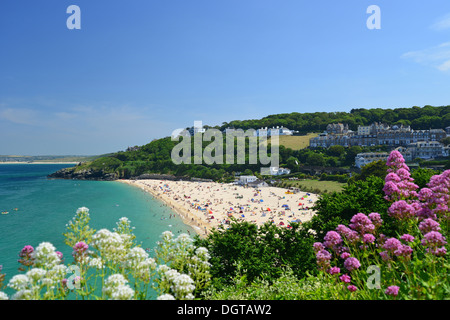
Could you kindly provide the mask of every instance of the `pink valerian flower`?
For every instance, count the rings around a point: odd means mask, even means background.
[[[332,275],[341,273],[340,272],[340,268],[335,266],[335,267],[330,268],[328,271],[328,273],[330,273]]]
[[[434,231],[438,232],[441,230],[440,225],[438,222],[433,219],[429,218],[427,218],[419,223],[419,230],[424,234]]]
[[[343,252],[340,256],[341,258],[345,260],[346,259],[350,257],[350,253],[346,252]]]
[[[350,243],[355,243],[359,241],[359,236],[357,232],[349,228],[344,225],[338,225],[338,226],[336,229],[342,237],[348,241]]]
[[[410,246],[406,245],[401,245],[398,249],[394,251],[394,255],[395,255],[398,257],[406,258],[408,261],[411,257],[411,253],[412,255],[413,250]]]
[[[411,242],[413,242],[415,238],[411,235],[407,234],[403,234],[400,238],[402,240],[408,243]]]
[[[400,241],[398,239],[394,238],[390,238],[386,240],[383,246],[383,248],[387,250],[392,252],[396,250],[402,245]]]
[[[87,255],[87,251],[89,247],[85,242],[81,241],[74,245],[72,255],[77,262],[83,262]]]
[[[387,169],[388,173],[394,172],[398,172],[400,169],[404,169],[409,172],[409,168],[405,163],[405,161],[403,155],[397,150],[393,150],[388,157],[386,164],[389,168]]]
[[[400,253],[400,251],[396,251],[402,248],[402,244],[398,239],[394,238],[390,238],[386,240],[382,246],[382,248],[386,250],[381,252],[380,251],[380,255],[384,261],[392,260],[392,256],[396,253],[394,252]]]
[[[375,231],[375,227],[371,220],[366,215],[362,213],[358,213],[351,218],[350,222],[349,227],[356,231],[361,235],[365,234],[366,233],[372,233]]]
[[[349,275],[345,274],[339,277],[339,278],[342,282],[346,283],[350,283],[351,279],[351,277]]]
[[[358,259],[357,259],[353,257],[348,257],[344,262],[344,266],[348,271],[352,271],[359,268],[361,265]]]
[[[399,291],[399,287],[397,286],[390,286],[385,290],[385,294],[393,296],[397,296]]]
[[[375,228],[378,228],[382,225],[383,221],[381,218],[381,215],[379,213],[373,212],[368,215],[369,218],[372,222],[374,224]]]
[[[442,234],[436,231],[431,231],[424,235],[424,236],[421,242],[426,248],[427,252],[437,256],[441,256],[446,254],[446,249],[443,245],[447,244],[446,239]]]
[[[419,194],[420,199],[424,202],[424,206],[429,210],[424,210],[424,214],[428,214],[426,217],[437,219],[436,215],[445,219],[450,219],[449,213],[450,189],[450,170],[445,170],[442,174],[433,176],[428,184],[428,188],[423,188]]]
[[[331,261],[332,255],[326,250],[320,250],[316,255],[316,260],[317,264],[324,270],[328,268],[330,264],[330,259]]]
[[[418,210],[420,210],[420,207],[417,202],[414,206],[414,204],[410,204],[404,200],[400,200],[392,203],[388,210],[388,212],[390,216],[402,221],[408,220],[415,217]]]
[[[339,248],[343,241],[341,237],[338,232],[334,231],[328,231],[324,238],[324,246],[328,248],[334,250],[332,251],[337,251]]]
[[[395,182],[391,181],[387,181],[382,189],[385,194],[385,200],[391,201],[392,200],[398,200],[399,198],[398,194],[400,193],[400,190]]]
[[[34,259],[32,255],[34,251],[34,249],[31,245],[27,245],[20,251],[19,255],[20,259],[17,261],[21,264],[26,267],[29,267],[33,265],[34,263]],[[20,271],[24,271],[25,269],[24,270],[21,266],[19,269]]]
[[[364,234],[363,237],[363,242],[367,244],[371,244],[375,242],[375,236],[371,234]]]
[[[390,153],[387,161],[388,171],[385,180],[385,185],[383,189],[385,193],[385,199],[389,201],[395,201],[412,197],[417,197],[417,193],[416,191],[419,187],[413,183],[413,180],[410,175],[409,168],[405,163],[404,159],[400,152],[395,150]]]
[[[320,251],[325,249],[324,245],[320,242],[315,242],[313,245],[314,252],[317,254]]]
[[[357,289],[358,288],[354,285],[351,285],[347,286],[347,289],[352,292],[356,291]]]

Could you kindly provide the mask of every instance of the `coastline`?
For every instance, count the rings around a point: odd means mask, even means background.
[[[6,161],[4,162],[0,162],[0,164],[77,164],[80,162],[48,162],[42,161],[30,162],[12,161]]]
[[[146,179],[140,180],[128,180],[122,179],[117,181],[137,187],[163,202],[180,217],[185,224],[191,226],[199,236],[206,237],[214,229],[226,229],[230,223],[230,217],[240,220],[254,223],[259,226],[265,223],[270,222],[282,227],[289,227],[290,222],[297,222],[302,223],[311,219],[314,214],[312,207],[318,199],[318,195],[305,192],[292,192],[287,189],[275,187],[265,187],[258,189],[237,185],[212,182],[175,181]]]

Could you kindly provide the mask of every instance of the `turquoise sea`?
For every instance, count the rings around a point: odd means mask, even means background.
[[[118,182],[47,179],[47,175],[62,168],[72,166],[65,164],[0,164],[0,211],[10,213],[0,215],[0,263],[3,267],[2,273],[6,274],[5,285],[11,277],[19,273],[17,260],[19,251],[26,245],[37,247],[42,241],[51,242],[57,250],[62,252],[67,263],[72,261],[72,249],[64,244],[64,238],[62,234],[66,231],[66,225],[72,218],[79,207],[87,207],[90,211],[90,226],[97,230],[104,228],[111,230],[116,227],[116,222],[122,217],[127,217],[135,229],[136,241],[144,248],[154,248],[163,231],[169,230],[176,234],[184,232],[194,235],[195,231],[187,225],[166,206],[161,202],[139,188]]]

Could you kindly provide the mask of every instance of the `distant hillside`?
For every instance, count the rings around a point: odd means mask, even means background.
[[[337,146],[326,149],[319,149],[312,150],[308,148],[309,138],[316,135],[307,133],[324,131],[328,124],[339,122],[349,124],[350,129],[357,130],[357,125],[368,125],[374,122],[381,122],[392,125],[397,124],[410,125],[414,130],[444,128],[450,125],[450,106],[435,107],[426,106],[422,108],[418,107],[393,109],[354,109],[349,112],[335,112],[295,113],[271,115],[258,120],[237,120],[214,127],[221,129],[231,127],[245,129],[265,127],[282,126],[299,131],[299,135],[280,137],[280,165],[292,169],[292,173],[301,171],[303,166],[316,167],[344,167],[348,168],[353,165],[356,154],[369,151],[388,151],[386,146],[362,147],[356,146],[348,148]],[[171,159],[171,151],[178,142],[171,141],[170,136],[150,142],[143,146],[130,148],[126,151],[122,151],[92,159],[80,165],[60,171],[50,176],[54,178],[109,180],[137,177],[143,174],[166,174],[181,177],[191,177],[218,180],[222,179],[230,181],[234,178],[235,173],[252,174],[258,174],[261,164],[248,164],[248,148],[245,153],[247,157],[245,164],[224,164],[190,164],[175,165]],[[203,142],[203,149],[211,143]]]
[[[446,106],[435,107],[427,105],[421,108],[416,106],[409,108],[385,109],[378,108],[374,109],[353,109],[349,112],[325,112],[303,113],[294,112],[290,113],[270,115],[258,120],[236,120],[229,122],[224,122],[220,128],[223,129],[229,127],[240,128],[244,129],[265,127],[282,126],[298,131],[302,134],[313,132],[321,132],[325,130],[327,125],[331,123],[347,123],[350,129],[356,131],[359,125],[368,125],[375,122],[380,122],[392,125],[397,124],[410,125],[412,129],[417,130],[435,129],[444,128],[450,125],[450,105]]]
[[[106,155],[88,156],[69,155],[59,156],[53,155],[33,156],[11,155],[0,155],[0,162],[22,162],[26,163],[41,162],[58,162],[62,163],[75,162],[83,162],[95,160],[95,159]]]

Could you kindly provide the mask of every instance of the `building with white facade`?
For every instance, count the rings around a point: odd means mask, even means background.
[[[359,153],[355,158],[355,165],[357,168],[361,168],[367,164],[380,160],[387,161],[389,154],[385,152],[375,153],[377,152],[371,152],[369,153]]]
[[[242,185],[246,185],[259,179],[255,176],[240,176],[239,179],[238,183]]]
[[[279,175],[290,174],[291,170],[286,168],[274,167],[270,167],[269,169],[270,175]]]

